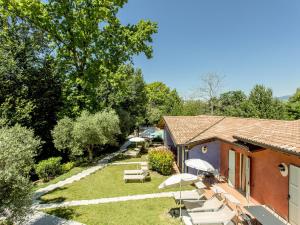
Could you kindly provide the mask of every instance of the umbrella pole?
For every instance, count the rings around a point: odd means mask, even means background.
[[[181,204],[181,191],[182,187],[181,182],[180,180],[180,219],[182,217]]]

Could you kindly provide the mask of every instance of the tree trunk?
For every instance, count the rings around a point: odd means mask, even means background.
[[[93,159],[93,146],[92,145],[88,145],[87,148],[89,161],[92,161]]]
[[[211,102],[211,115],[215,114],[214,113],[214,106]]]

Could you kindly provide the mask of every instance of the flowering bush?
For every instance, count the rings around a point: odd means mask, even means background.
[[[158,148],[154,148],[149,150],[149,155],[148,157],[149,161],[149,165],[150,165],[152,170],[156,171],[164,175],[169,175],[172,173],[173,167],[174,156],[172,152],[166,148],[164,147],[160,147]]]

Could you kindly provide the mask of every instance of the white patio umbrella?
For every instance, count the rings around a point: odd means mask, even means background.
[[[138,142],[139,143],[144,142],[145,142],[145,139],[140,137],[132,137],[134,138],[130,138],[129,141],[133,143],[136,143],[136,147]]]
[[[192,174],[184,173],[180,173],[182,174],[177,174],[170,177],[164,181],[164,182],[159,185],[159,189],[161,189],[169,187],[180,187],[180,218],[182,214],[181,211],[181,192],[182,186],[189,185],[194,183],[198,181],[198,177]]]
[[[141,142],[145,142],[145,139],[140,137],[132,137],[134,138],[130,138],[129,141],[132,142],[137,143]]]
[[[215,169],[211,164],[204,160],[200,159],[187,159],[189,160],[185,160],[185,165],[188,167],[198,170],[211,173],[215,172]]]

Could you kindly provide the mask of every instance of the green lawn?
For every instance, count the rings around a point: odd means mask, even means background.
[[[58,182],[66,179],[70,177],[79,173],[88,168],[89,167],[85,167],[81,166],[83,167],[75,167],[73,168],[69,171],[68,172],[61,175],[57,177],[56,177],[48,182],[44,182],[36,183],[34,185],[34,190],[39,190],[37,189],[43,188],[49,185],[54,184]]]
[[[142,154],[137,157],[129,157],[124,159],[124,158],[121,157],[123,156],[120,156],[121,159],[118,160],[118,158],[113,161],[114,162],[135,162],[148,161],[148,154]]]
[[[63,218],[70,219],[89,225],[149,225],[181,225],[179,218],[174,218],[170,216],[168,212],[173,208],[177,207],[173,199],[167,198],[161,198],[159,199],[151,199],[132,201],[114,203],[110,203],[95,205],[75,207],[61,208],[46,210],[46,212]]]
[[[65,186],[61,188],[47,194],[41,197],[41,199],[44,203],[68,201],[73,200],[94,199],[108,197],[124,196],[131,195],[153,193],[161,192],[172,191],[178,190],[178,188],[158,189],[159,184],[161,184],[168,176],[163,176],[155,172],[151,172],[151,180],[143,183],[137,182],[124,183],[123,178],[123,171],[126,169],[137,169],[137,165],[111,165],[81,180]],[[184,189],[190,189],[193,187],[189,186]]]

